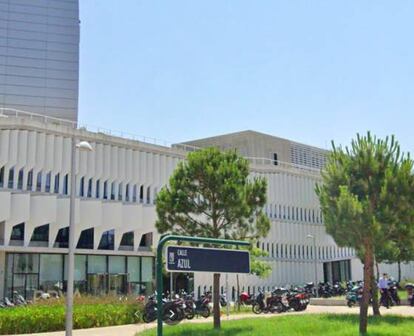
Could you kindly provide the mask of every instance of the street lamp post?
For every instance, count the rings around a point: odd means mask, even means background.
[[[314,261],[314,273],[315,287],[316,297],[318,297],[318,279],[317,266],[317,262],[316,243],[316,238],[314,235],[310,234],[308,234],[307,237],[309,239],[313,239],[313,251]]]
[[[92,147],[88,142],[82,141],[76,144],[76,138],[72,137],[71,154],[70,184],[70,194],[69,217],[69,229],[68,252],[67,280],[66,307],[65,336],[72,336],[73,322],[73,303],[74,281],[75,255],[75,211],[76,189],[76,148],[80,151],[93,151]]]

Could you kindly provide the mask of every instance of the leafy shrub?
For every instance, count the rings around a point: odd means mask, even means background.
[[[58,305],[33,305],[0,310],[0,335],[11,334],[15,334],[34,333],[64,330],[65,324],[65,308],[62,304]],[[142,305],[139,304],[111,303],[105,304],[79,304],[74,306],[74,328],[77,329],[137,323],[141,321],[141,317]]]

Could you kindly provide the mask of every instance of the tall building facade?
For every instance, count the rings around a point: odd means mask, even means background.
[[[15,110],[21,110],[76,121],[78,114],[79,40],[79,7],[78,0],[0,0],[0,109]]]

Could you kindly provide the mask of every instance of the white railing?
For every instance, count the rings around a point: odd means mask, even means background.
[[[8,117],[23,118],[40,121],[41,122],[67,126],[95,133],[101,133],[109,136],[113,136],[154,145],[168,147],[187,152],[195,151],[200,149],[200,147],[186,144],[182,144],[147,136],[134,134],[132,133],[95,126],[88,124],[81,124],[71,120],[53,117],[21,110],[0,107],[0,117]],[[321,170],[314,168],[278,160],[276,161],[268,158],[258,157],[245,157],[249,162],[255,165],[264,165],[268,167],[279,168],[304,170],[312,173],[319,174]]]

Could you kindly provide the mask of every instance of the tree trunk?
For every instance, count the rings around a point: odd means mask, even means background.
[[[379,279],[380,278],[379,265],[377,261],[375,261],[376,271],[376,278]]]
[[[366,247],[364,258],[364,281],[363,294],[360,307],[360,320],[359,329],[360,335],[366,335],[367,331],[368,317],[368,308],[370,299],[371,291],[372,275],[373,259],[374,261],[372,247],[367,245]]]
[[[399,285],[401,281],[401,263],[402,262],[398,261],[398,284]]]
[[[216,329],[220,329],[221,325],[220,316],[220,273],[214,273],[213,290],[213,304],[214,324],[214,328]]]
[[[373,315],[376,316],[381,316],[379,308],[379,304],[378,289],[377,283],[374,274],[374,268],[372,268],[371,283],[372,288],[372,292],[373,302],[372,301]]]

